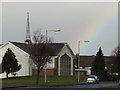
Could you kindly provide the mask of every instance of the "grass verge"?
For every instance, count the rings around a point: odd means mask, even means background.
[[[40,76],[39,85],[34,84],[36,83],[36,76],[32,76],[30,77],[18,77],[14,78],[4,79],[2,80],[2,84],[23,84],[27,86],[33,86],[38,87],[36,86],[47,87],[57,86],[68,85],[74,85],[81,84],[81,83],[86,81],[86,77],[85,76],[81,76],[80,79],[80,83],[77,82],[77,78],[74,76],[47,76],[47,81],[45,84],[44,80],[44,76]]]

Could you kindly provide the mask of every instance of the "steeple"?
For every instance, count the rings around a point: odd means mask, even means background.
[[[27,17],[26,30],[26,38],[25,43],[27,44],[31,43],[30,34],[30,29],[29,16],[29,12],[27,12]]]

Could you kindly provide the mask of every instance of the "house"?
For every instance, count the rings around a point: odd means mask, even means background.
[[[93,55],[89,56],[81,56],[80,55],[79,60],[80,67],[79,67],[81,75],[90,75],[91,73],[92,64],[95,59],[95,56]],[[115,62],[116,58],[115,56],[104,56],[106,68],[107,69],[109,74],[113,73],[112,72],[113,64]],[[77,64],[78,61],[76,60],[74,60],[74,65],[78,65]]]
[[[54,50],[54,54],[52,56],[52,62],[49,63],[48,61],[47,65],[47,75],[59,75],[57,76],[66,75],[73,75],[73,66],[74,54],[71,49],[67,43],[52,43],[53,47],[55,48]],[[10,41],[0,46],[0,64],[2,63],[2,59],[4,55],[8,48],[10,48],[13,52],[15,55],[17,59],[19,64],[21,64],[22,68],[17,72],[16,71],[16,75],[12,74],[9,75],[9,77],[22,76],[31,76],[35,74],[36,74],[36,68],[34,64],[30,58],[30,51],[28,45],[29,44],[17,42],[12,42]],[[3,74],[0,74],[0,78],[4,78],[6,77],[5,73],[1,73]],[[42,74],[44,74],[44,70],[43,68]]]

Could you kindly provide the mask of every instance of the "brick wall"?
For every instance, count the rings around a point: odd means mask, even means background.
[[[54,69],[46,69],[46,74],[49,75],[54,75]],[[36,75],[37,73],[37,69],[32,69],[32,75]],[[44,75],[45,70],[43,69],[40,74],[40,75]]]
[[[58,75],[58,58],[53,59],[55,60],[55,64],[54,62],[55,66],[56,67],[49,69],[51,68],[47,69],[46,70],[47,75]],[[32,75],[36,75],[37,73],[37,69],[32,69]],[[40,74],[40,75],[44,75],[45,70],[43,69]]]
[[[95,59],[95,56],[80,56],[80,67],[92,67],[92,64]],[[114,56],[104,56],[106,67],[107,65],[108,73],[111,73],[112,71],[113,65],[116,59],[116,57]],[[77,65],[77,60],[74,60],[74,65]]]
[[[55,66],[54,71],[54,75],[58,75],[58,58],[55,58]]]

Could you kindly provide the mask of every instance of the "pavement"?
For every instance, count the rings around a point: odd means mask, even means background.
[[[23,88],[21,87],[30,88],[36,88],[34,87],[28,87],[23,84],[3,84],[1,85],[0,83],[0,89],[5,89],[18,88]],[[86,83],[86,82],[84,82],[79,85],[87,84]],[[47,87],[43,87],[41,88],[45,88]],[[52,88],[51,86],[50,88]]]
[[[2,89],[14,88],[23,87],[27,87],[23,84],[2,84],[4,85],[0,85]]]

